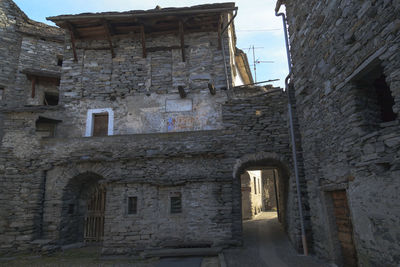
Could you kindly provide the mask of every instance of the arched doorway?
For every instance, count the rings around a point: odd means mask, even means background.
[[[245,209],[243,206],[243,192],[249,193],[249,191],[261,198],[260,205],[248,205],[248,209],[253,210],[252,219],[263,213],[268,209],[264,203],[274,199],[275,205],[273,210],[276,215],[275,219],[282,227],[294,244],[297,245],[296,234],[297,234],[296,215],[293,206],[294,193],[290,190],[293,179],[291,176],[289,161],[285,158],[280,156],[276,153],[261,152],[259,153],[246,155],[237,160],[233,172],[233,216],[234,222],[232,231],[234,240],[239,243],[243,242],[243,224],[245,217],[243,213]],[[265,193],[266,179],[269,179],[272,184],[272,190],[268,200]],[[242,186],[243,177],[247,177],[247,190],[246,185]],[[258,176],[253,174],[258,172]]]
[[[277,218],[287,232],[288,226],[288,212],[287,207],[288,203],[289,181],[290,175],[288,166],[275,154],[265,153],[264,157],[254,156],[246,160],[241,159],[235,167],[234,178],[240,187],[240,211],[242,220],[254,219],[263,212],[275,212]]]
[[[98,183],[102,178],[101,176],[91,172],[87,172],[78,175],[69,180],[63,191],[60,230],[59,236],[61,244],[68,244],[80,242],[99,242],[103,241],[104,227],[105,198],[106,196],[105,185]]]

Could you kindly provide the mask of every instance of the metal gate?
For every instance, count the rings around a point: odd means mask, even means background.
[[[105,203],[106,191],[104,185],[99,185],[88,199],[87,204],[87,212],[85,217],[84,234],[84,238],[85,242],[99,242],[103,241],[104,231],[104,219]]]

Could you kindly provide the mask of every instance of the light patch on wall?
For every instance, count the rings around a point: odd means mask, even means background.
[[[255,113],[256,116],[261,116],[262,115],[262,111],[258,110],[256,110]]]
[[[167,99],[166,102],[166,112],[177,112],[192,111],[192,105],[193,107],[192,99]]]
[[[194,118],[191,116],[180,116],[178,117],[169,117],[167,121],[167,129],[169,132],[174,131],[188,131],[193,130],[194,124]]]

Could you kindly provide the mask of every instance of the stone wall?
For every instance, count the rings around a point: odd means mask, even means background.
[[[327,207],[329,202],[328,191],[346,189],[353,226],[353,236],[360,266],[395,266],[399,263],[400,209],[398,192],[400,185],[398,177],[400,169],[399,164],[400,139],[399,132],[400,88],[399,19],[400,5],[399,1],[287,1],[287,9],[293,65],[293,82],[296,96],[301,135],[304,152],[305,171],[310,201],[316,254],[341,264],[341,258],[334,224],[332,211]],[[389,122],[383,122],[375,114],[381,113],[369,101],[376,101],[377,96],[366,96],[368,79],[373,77],[377,72],[382,71],[384,78],[394,100],[393,110],[397,118]]]
[[[216,32],[185,34],[186,56],[186,61],[182,62],[181,49],[173,49],[165,51],[148,52],[146,59],[142,57],[142,49],[139,36],[134,35],[122,38],[112,37],[115,48],[116,57],[112,58],[107,41],[77,41],[78,62],[74,62],[72,48],[67,37],[64,64],[62,70],[62,79],[60,87],[61,95],[60,104],[65,107],[65,122],[60,127],[60,137],[71,137],[84,136],[86,119],[88,109],[111,108],[114,112],[114,134],[131,134],[176,131],[185,131],[219,129],[222,127],[221,105],[226,99],[226,82],[222,52],[218,47],[218,38]],[[180,38],[172,33],[165,36],[153,36],[149,34],[146,38],[146,48],[179,46]],[[182,86],[187,94],[186,99],[181,99],[178,93],[178,86]],[[208,83],[214,84],[217,90],[217,95],[211,95],[208,88]],[[226,50],[229,50],[229,43],[225,42]],[[232,83],[228,75],[228,83]]]
[[[143,59],[137,35],[123,38],[112,37],[117,57],[113,58],[105,41],[77,42],[78,61],[74,63],[69,36],[63,47],[62,32],[58,29],[31,21],[8,0],[2,1],[21,14],[18,64],[3,79],[14,80],[12,99],[5,93],[8,105],[1,109],[2,136],[0,150],[0,254],[33,249],[33,240],[46,239],[58,245],[79,240],[77,235],[66,238],[75,228],[80,234],[82,214],[69,214],[67,206],[78,198],[79,210],[85,207],[86,196],[74,198],[78,190],[98,183],[106,186],[106,217],[103,248],[105,253],[132,253],[151,247],[238,245],[242,240],[240,176],[248,167],[265,166],[279,169],[280,219],[296,247],[300,247],[299,222],[287,124],[287,95],[281,89],[268,87],[240,87],[227,91],[221,50],[217,50],[217,33],[198,33],[185,35],[187,61],[182,63],[179,51],[151,52]],[[58,106],[44,106],[40,98],[44,90],[56,90],[38,82],[37,98],[29,99],[30,84],[22,69],[38,67],[42,71],[58,71],[57,61],[59,53],[63,53],[64,61],[61,70],[60,101]],[[89,110],[106,108],[113,112],[113,135],[102,137],[85,137]],[[167,212],[168,195],[180,192],[182,199],[182,215],[172,216]],[[132,217],[125,214],[127,197],[137,194],[140,223],[132,224]],[[56,125],[56,136],[46,137],[36,129],[36,121],[51,118]],[[146,47],[157,45],[173,45],[179,40],[172,34],[163,38],[147,35]],[[228,84],[232,84],[231,58],[227,52]],[[185,99],[179,99],[177,85],[182,85],[188,94]],[[207,88],[210,81],[216,85],[216,95],[211,95]],[[227,34],[224,38],[225,51],[230,51],[233,41],[229,42]],[[168,244],[168,238],[175,241]]]
[[[41,109],[40,113],[28,111],[4,113],[7,136],[2,142],[1,172],[5,191],[2,206],[3,214],[1,239],[8,242],[0,244],[2,253],[9,251],[22,250],[32,247],[30,241],[39,238],[59,241],[63,222],[63,201],[67,186],[74,177],[83,177],[90,172],[98,175],[107,186],[107,198],[104,253],[134,252],[145,247],[176,246],[180,244],[198,246],[213,246],[223,244],[237,244],[241,242],[241,197],[239,173],[249,166],[256,164],[274,166],[282,171],[282,222],[295,246],[299,245],[299,229],[289,146],[289,138],[286,126],[286,94],[277,88],[269,92],[240,98],[232,98],[223,105],[223,119],[224,129],[218,130],[125,135],[83,138],[43,138],[35,134],[35,121],[39,116],[51,117],[59,112],[59,108]],[[174,236],[169,231],[173,222],[163,225],[164,233],[155,231],[153,226],[132,224],[132,216],[126,216],[126,197],[131,194],[150,191],[142,201],[137,217],[146,216],[157,225],[165,222],[165,217],[153,217],[162,212],[168,218],[165,208],[168,203],[164,198],[169,192],[182,192],[183,216],[176,219],[182,222]],[[126,218],[118,224],[106,221],[115,218]],[[176,242],[166,245],[165,240],[174,237]],[[189,228],[194,234],[190,237],[184,237]],[[125,247],[135,248],[126,252]],[[134,233],[128,230],[137,227]],[[202,216],[203,220],[194,219]]]
[[[277,176],[275,172],[277,171],[275,170],[263,170],[262,173],[262,180],[263,188],[262,186],[263,194],[263,210],[266,211],[273,211],[277,210],[276,195],[274,183],[274,179],[276,181],[277,185],[278,188],[279,186],[277,181],[276,180]]]
[[[241,176],[242,204],[242,219],[251,219],[262,211],[262,203],[261,180],[261,171],[248,171]]]

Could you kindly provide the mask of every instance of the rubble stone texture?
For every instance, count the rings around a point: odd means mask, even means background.
[[[293,70],[292,82],[295,90],[304,157],[304,166],[308,192],[315,252],[319,255],[341,264],[340,250],[332,208],[330,208],[330,191],[346,189],[353,230],[353,234],[346,237],[354,239],[359,266],[398,266],[400,259],[400,203],[399,199],[400,181],[400,129],[399,124],[400,98],[400,55],[399,50],[400,38],[400,2],[395,0],[375,1],[357,1],[353,0],[331,1],[285,1],[288,19]],[[383,72],[386,83],[394,100],[393,110],[398,118],[385,123],[379,117],[380,110],[377,106],[377,97],[366,94],[371,86],[371,78],[375,75],[377,70]],[[387,101],[383,106],[392,105]]]
[[[59,29],[29,20],[11,0],[0,1],[1,40],[0,67],[0,81],[5,93],[1,99],[0,126],[0,254],[40,249],[53,250],[59,245],[82,241],[85,213],[90,196],[98,185],[105,187],[103,254],[135,253],[152,248],[239,245],[242,241],[241,196],[240,176],[248,167],[264,165],[279,170],[280,219],[290,238],[297,248],[301,246],[296,194],[287,123],[287,95],[282,89],[269,87],[237,87],[227,91],[223,58],[216,32],[200,32],[185,35],[186,62],[182,62],[180,49],[150,53],[143,59],[139,36],[112,37],[116,57],[112,57],[106,40],[76,41],[77,61],[74,60],[70,36]],[[111,136],[92,137],[88,114],[97,110],[108,113]],[[24,70],[33,68],[42,72],[60,73],[60,86],[39,81],[33,99],[31,81]],[[179,45],[178,35],[170,34],[162,38],[146,34],[146,47]],[[234,65],[232,41],[225,32],[224,38],[229,85],[233,86]],[[58,88],[60,98],[57,106],[44,105],[43,94]],[[179,196],[181,200],[180,213],[171,213],[171,196]],[[137,197],[136,213],[128,212],[128,197]],[[180,99],[177,85],[183,86],[187,94],[186,98]],[[216,95],[211,95],[207,86],[210,81],[216,86]],[[45,127],[48,123],[55,125],[55,134],[50,136],[51,129]],[[38,128],[49,130],[47,138]],[[63,61],[62,67],[57,65],[61,54]]]

